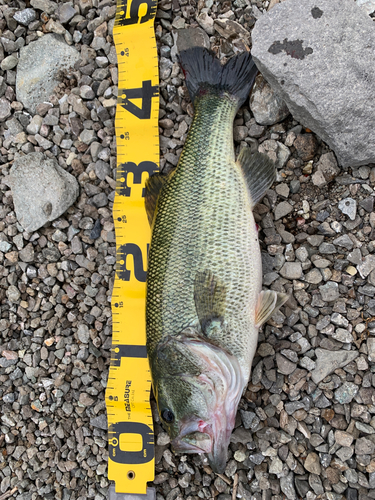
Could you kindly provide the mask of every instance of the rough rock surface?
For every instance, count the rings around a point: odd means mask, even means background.
[[[335,151],[339,164],[357,166],[375,162],[375,130],[373,123],[375,104],[373,97],[375,93],[375,25],[366,12],[350,0],[289,0],[276,6],[257,21],[252,34],[252,53],[259,69],[273,88],[285,101],[294,118],[320,136]]]
[[[51,33],[28,45],[20,50],[20,57],[17,70],[16,89],[17,98],[29,112],[35,113],[37,105],[48,100],[55,88],[60,82],[62,73],[71,71],[75,63],[79,58],[79,54],[74,47],[67,45],[62,36],[54,33]]]
[[[16,159],[10,171],[9,182],[12,190],[14,206],[18,220],[24,229],[29,232],[35,231],[49,221],[53,221],[65,212],[75,201],[79,193],[79,187],[75,178],[61,167],[54,158],[49,158],[40,153],[32,153]]]

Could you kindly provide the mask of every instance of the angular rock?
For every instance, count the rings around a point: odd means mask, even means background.
[[[334,180],[335,177],[340,173],[340,169],[337,164],[336,158],[332,152],[322,155],[317,163],[317,168],[316,172],[312,176],[313,183],[319,187],[325,186],[328,183]]]
[[[280,486],[281,490],[284,494],[288,500],[296,500],[297,497],[296,492],[294,486],[294,474],[295,473],[291,472],[286,476],[280,478]]]
[[[349,236],[346,234],[343,235],[333,240],[333,244],[336,245],[343,247],[350,251],[353,249],[353,243]]]
[[[289,111],[285,103],[262,76],[263,75],[258,75],[251,93],[249,103],[251,110],[257,123],[261,125],[272,125],[285,119],[289,115]]]
[[[313,134],[299,134],[296,138],[293,144],[299,157],[304,161],[308,161],[313,159],[316,153],[318,144],[316,139]]]
[[[199,24],[208,35],[213,35],[215,31],[214,26],[214,21],[212,17],[210,17],[207,13],[201,12],[197,18],[197,21]]]
[[[364,259],[358,266],[357,269],[361,276],[363,278],[367,277],[375,268],[375,256],[371,254],[368,254]]]
[[[264,15],[256,22],[252,35],[252,55],[259,69],[273,88],[284,100],[295,119],[313,131],[334,150],[340,164],[347,166],[358,166],[375,162],[375,130],[373,123],[375,104],[373,97],[375,93],[375,32],[373,20],[363,10],[350,0],[289,0],[278,5]]]
[[[339,430],[335,430],[335,439],[337,444],[344,447],[349,447],[352,443],[354,438],[351,434],[344,431]]]
[[[374,362],[375,362],[375,338],[371,337],[370,336],[367,340],[367,344],[368,356],[369,361]]]
[[[108,424],[107,417],[105,413],[102,414],[96,417],[90,419],[90,425],[92,425],[92,426],[103,430],[107,430],[108,428]]]
[[[56,2],[49,0],[31,0],[31,6],[38,10],[44,11],[48,14],[53,14],[55,11],[57,6]]]
[[[5,97],[1,97],[0,100],[0,122],[2,122],[4,121],[11,116],[11,108],[10,103]]]
[[[33,114],[35,113],[37,105],[45,101],[48,101],[55,88],[60,82],[58,79],[59,72],[69,72],[79,58],[79,53],[74,47],[67,45],[62,36],[55,34],[48,34],[33,42],[28,45],[21,48],[19,62],[17,67],[16,90],[17,100],[21,102],[27,110]]]
[[[294,363],[289,360],[279,353],[277,353],[276,356],[276,361],[278,369],[279,372],[285,375],[289,375],[295,371],[296,367],[296,363]]]
[[[328,281],[326,284],[319,287],[320,292],[323,300],[327,302],[332,302],[338,299],[339,297],[339,290],[338,285],[336,282]]]
[[[46,222],[54,220],[65,212],[75,201],[79,193],[79,188],[76,179],[59,165],[55,159],[48,158],[41,153],[31,153],[15,160],[10,171],[9,182],[12,191],[15,210],[18,220],[26,231],[31,232],[43,226]]]
[[[355,453],[358,455],[367,455],[372,454],[375,450],[375,444],[370,440],[364,437],[361,438],[356,440],[355,449]]]
[[[176,42],[178,52],[197,46],[204,47],[208,49],[210,48],[209,38],[206,32],[202,29],[198,27],[199,28],[189,28],[177,30],[175,35],[177,39]]]
[[[341,404],[346,404],[351,402],[356,395],[359,389],[358,386],[351,382],[346,382],[335,391],[335,397],[337,401]]]
[[[276,206],[275,211],[275,220],[278,220],[293,211],[293,207],[286,201],[283,201]]]
[[[275,140],[271,139],[269,140],[265,140],[259,147],[259,152],[266,153],[275,163],[275,167],[280,170],[285,165],[288,160],[290,156],[290,152],[289,148],[282,143]]]
[[[301,278],[302,276],[302,266],[300,262],[286,262],[280,270],[280,273],[284,278],[293,280],[297,280]]]
[[[317,348],[316,351],[317,360],[316,361],[316,368],[311,372],[312,380],[317,384],[322,381],[325,377],[334,371],[338,368],[342,368],[352,361],[357,358],[359,354],[358,351],[329,351],[321,348]]]
[[[321,471],[320,460],[319,462],[319,457],[316,453],[312,452],[307,455],[304,465],[305,469],[310,472],[314,474],[320,475]]]
[[[27,8],[20,11],[16,12],[13,16],[14,19],[21,24],[25,25],[23,26],[28,26],[30,23],[36,19],[36,13],[33,9],[29,8]]]
[[[73,6],[66,3],[60,5],[58,11],[59,19],[62,24],[66,23],[72,19],[77,13],[73,7]]]
[[[346,215],[352,220],[355,220],[356,216],[357,208],[357,201],[352,198],[345,198],[338,203],[338,207],[341,212]]]

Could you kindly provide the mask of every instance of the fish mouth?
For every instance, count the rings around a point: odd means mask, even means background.
[[[182,437],[179,437],[172,441],[172,446],[176,452],[191,453],[196,453],[200,454],[205,453],[210,453],[212,449],[212,437],[208,434],[197,431],[186,435]]]
[[[186,339],[185,342],[189,344],[189,348],[199,356],[207,368],[197,377],[189,377],[189,381],[199,387],[206,400],[208,414],[204,420],[195,415],[181,420],[179,434],[171,443],[176,452],[206,454],[210,465],[214,472],[219,473],[224,472],[226,465],[228,448],[232,431],[234,427],[237,408],[245,383],[241,368],[236,357],[216,346],[196,339]]]

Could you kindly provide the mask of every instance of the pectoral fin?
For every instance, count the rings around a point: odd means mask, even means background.
[[[226,292],[225,287],[215,275],[210,270],[206,270],[196,274],[194,286],[194,299],[198,318],[200,322],[202,331],[208,336],[214,328],[220,327],[224,320],[226,304]]]
[[[148,220],[151,227],[155,213],[158,197],[162,188],[166,182],[168,178],[168,176],[157,173],[147,178],[145,185],[145,206]]]
[[[289,297],[287,294],[281,293],[271,290],[261,291],[258,298],[257,307],[256,305],[255,323],[256,327],[259,327],[267,321],[272,315],[276,311],[287,301]]]
[[[276,177],[276,172],[274,162],[265,154],[257,152],[253,154],[251,153],[249,148],[243,148],[238,157],[237,162],[241,167],[247,182],[253,206],[255,206],[257,202],[261,200],[267,190],[273,183]]]

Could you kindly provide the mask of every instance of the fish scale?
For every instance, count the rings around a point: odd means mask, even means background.
[[[177,168],[166,178],[157,173],[146,182],[146,209],[152,232],[148,266],[146,308],[147,351],[149,356],[153,388],[161,420],[169,435],[174,451],[186,453],[205,453],[214,472],[225,471],[227,452],[239,402],[249,378],[252,359],[256,349],[259,326],[270,317],[273,311],[284,303],[287,297],[274,291],[261,292],[261,257],[257,232],[252,210],[275,178],[275,166],[268,157],[259,153],[251,156],[249,148],[243,149],[235,162],[233,142],[233,122],[237,111],[246,98],[254,81],[257,70],[248,52],[233,58],[223,67],[207,49],[195,48],[180,54],[188,89],[194,103],[194,117]]]
[[[197,271],[210,270],[227,285],[227,328],[230,335],[216,340],[239,358],[246,378],[250,374],[250,344],[256,344],[257,339],[249,336],[251,329],[251,312],[254,311],[261,281],[260,273],[261,261],[258,239],[249,194],[241,168],[235,163],[232,134],[232,126],[237,103],[228,96],[220,100],[216,96],[203,98],[197,105],[196,112],[178,166],[164,188],[159,199],[149,255],[148,272],[147,318],[148,330],[148,348],[150,353],[163,336],[179,334],[186,327],[199,325],[194,300],[194,280]],[[259,284],[256,288],[250,286],[255,282]]]

